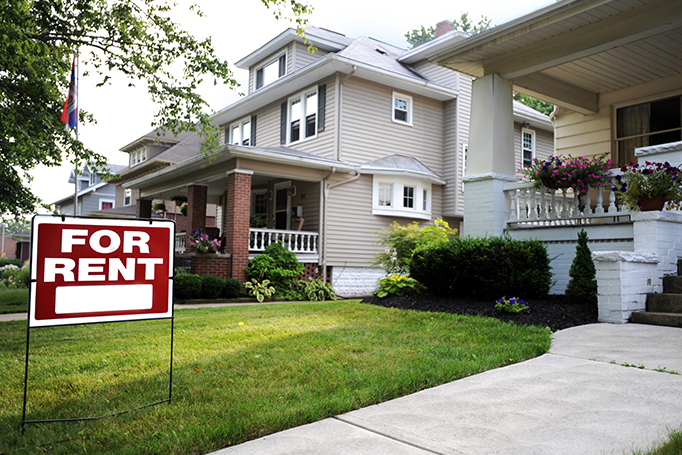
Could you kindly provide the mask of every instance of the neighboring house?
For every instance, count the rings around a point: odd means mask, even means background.
[[[110,210],[116,208],[115,191],[115,185],[103,180],[104,171],[92,168],[86,164],[76,177],[75,173],[72,169],[68,182],[73,185],[77,178],[77,206],[76,215],[81,215],[88,214],[95,211]],[[52,203],[57,213],[65,215],[74,215],[74,193]],[[109,173],[115,174],[126,166],[109,164],[107,169]]]
[[[610,191],[593,191],[584,211],[574,209],[570,214],[555,209],[546,216],[536,216],[537,199],[534,191],[510,182],[514,180],[514,146],[512,142],[512,89],[556,104],[554,120],[556,152],[563,155],[592,156],[608,152],[615,161],[625,163],[642,159],[680,164],[682,156],[682,10],[679,0],[599,1],[564,0],[470,38],[451,36],[443,46],[428,55],[428,61],[475,77],[468,165],[465,182],[465,204],[464,233],[474,235],[500,235],[506,228],[516,238],[538,237],[546,241],[552,255],[563,255],[552,263],[558,280],[555,291],[563,291],[578,229],[586,228],[598,268],[600,321],[626,322],[633,312],[643,312],[647,293],[661,291],[661,276],[677,273],[677,261],[682,255],[682,244],[673,240],[682,236],[682,215],[673,212],[629,213],[614,205]],[[475,200],[476,210],[468,210]],[[528,220],[527,212],[536,218]]]
[[[309,27],[305,35],[318,48],[314,54],[290,28],[238,62],[236,66],[249,71],[248,95],[214,115],[212,119],[221,129],[223,146],[216,151],[210,164],[197,154],[198,144],[193,156],[163,168],[143,170],[137,175],[123,173],[123,189],[137,197],[138,214],[148,212],[152,199],[166,199],[180,192],[188,196],[188,217],[191,229],[204,226],[206,204],[217,204],[219,232],[231,257],[231,275],[244,281],[248,260],[278,238],[312,269],[320,269],[322,276],[330,279],[339,295],[349,296],[372,294],[384,272],[371,267],[379,239],[376,234],[396,220],[403,224],[415,221],[427,224],[441,217],[457,229],[463,218],[464,193],[462,186],[469,135],[472,77],[428,63],[423,54],[449,36],[469,36],[453,30],[420,47],[406,51],[368,37],[353,39],[325,29]],[[517,162],[550,155],[553,148],[552,124],[546,116],[515,103],[513,117]]]

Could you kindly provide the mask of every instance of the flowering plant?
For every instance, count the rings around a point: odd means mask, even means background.
[[[592,187],[603,186],[610,183],[610,169],[612,165],[612,161],[606,158],[607,153],[590,158],[585,157],[559,156],[551,156],[546,160],[534,159],[532,163],[520,170],[527,182],[533,182],[536,188],[543,186],[550,189],[571,188],[580,193],[585,193]]]
[[[502,311],[510,313],[530,313],[530,308],[528,303],[516,297],[508,298],[504,297],[498,300],[497,298],[495,307],[498,311]]]
[[[682,207],[682,171],[677,167],[671,165],[667,162],[663,163],[646,161],[644,165],[631,162],[621,168],[623,176],[616,176],[613,189],[616,193],[619,200],[627,205],[633,210],[639,210],[642,197],[650,197],[662,196],[667,203],[669,209],[678,209]]]
[[[221,244],[220,240],[216,239],[211,239],[211,237],[203,231],[201,229],[197,229],[191,233],[188,242],[190,246],[196,247],[197,252],[204,253],[216,253]]]

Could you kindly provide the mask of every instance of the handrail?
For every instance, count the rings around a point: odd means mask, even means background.
[[[281,241],[285,248],[295,253],[302,254],[318,254],[318,242],[319,232],[307,231],[282,230],[263,228],[250,228],[249,243],[249,251],[254,252],[264,251],[267,246],[277,241]]]

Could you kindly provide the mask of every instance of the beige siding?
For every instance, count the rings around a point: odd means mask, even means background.
[[[343,94],[341,128],[341,141],[340,160],[358,163],[365,163],[394,154],[415,157],[437,174],[442,174],[443,126],[443,102],[405,93],[413,97],[413,126],[392,122],[392,94],[393,90],[389,87],[357,78],[349,78],[343,86]]]
[[[529,130],[535,132],[535,158],[543,160],[554,154],[554,139],[552,133],[544,130],[529,128]],[[514,138],[515,168],[517,171],[517,176],[522,166],[522,134],[523,124],[514,122]]]
[[[461,156],[458,138],[459,134],[459,129],[457,123],[457,99],[444,103],[444,121],[443,136],[444,140],[443,161],[443,177],[447,180],[448,184],[443,188],[443,213],[447,216],[454,216],[457,212],[457,200],[458,194],[461,190],[461,185],[457,184],[461,181],[460,174]]]
[[[590,156],[612,151],[614,135],[612,114],[616,108],[680,94],[682,90],[682,76],[676,76],[600,95],[600,105],[598,113],[587,115],[580,114],[566,109],[560,109],[554,119],[556,154],[579,156]]]
[[[441,85],[455,89],[458,89],[459,81],[461,74],[445,67],[433,64],[427,61],[421,61],[412,66],[413,68],[433,82]]]
[[[296,195],[292,197],[292,206],[303,206],[303,214],[304,222],[302,230],[307,231],[314,231],[319,232],[320,210],[320,182],[315,182],[293,181],[294,185],[296,185],[297,189]],[[292,223],[292,229],[297,229],[297,227]]]
[[[294,71],[299,69],[326,55],[329,52],[322,50],[318,49],[315,53],[309,52],[306,45],[296,42],[291,46],[292,52],[293,57],[291,59],[292,63],[291,68],[287,71]]]
[[[464,210],[464,198],[462,181],[464,165],[464,148],[469,142],[470,119],[472,100],[472,78],[463,74],[459,74],[459,94],[457,100],[458,150],[457,149],[458,173],[456,187],[456,195],[455,216],[463,216]]]
[[[327,212],[326,265],[340,267],[367,267],[371,265],[375,253],[382,248],[376,244],[380,238],[375,234],[386,228],[394,221],[404,225],[416,221],[408,218],[396,218],[372,215],[372,205],[371,201],[372,187],[372,176],[363,176],[354,182],[339,186],[330,190],[328,200]],[[442,216],[440,209],[442,205],[442,191],[440,186],[433,186],[433,219]],[[419,221],[420,225],[430,225],[431,221]]]
[[[287,56],[287,74],[292,71],[291,56],[291,44],[285,48],[281,48],[276,52],[271,54],[267,57],[250,67],[249,69],[248,94],[252,93],[254,90],[254,86],[255,74],[256,70],[266,63],[285,52],[286,52]]]

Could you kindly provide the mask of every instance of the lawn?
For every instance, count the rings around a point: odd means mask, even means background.
[[[0,314],[8,313],[27,312],[28,310],[28,289],[5,289],[0,291]]]
[[[349,301],[176,310],[172,404],[163,404],[123,415],[94,421],[28,425],[24,434],[19,431],[22,408],[26,330],[24,321],[0,323],[0,453],[26,450],[30,452],[120,454],[159,453],[204,453],[289,428],[318,420],[484,371],[541,355],[549,349],[551,332],[547,329],[519,326],[488,318],[390,309]],[[170,320],[32,329],[27,420],[106,415],[161,400],[168,397]]]

